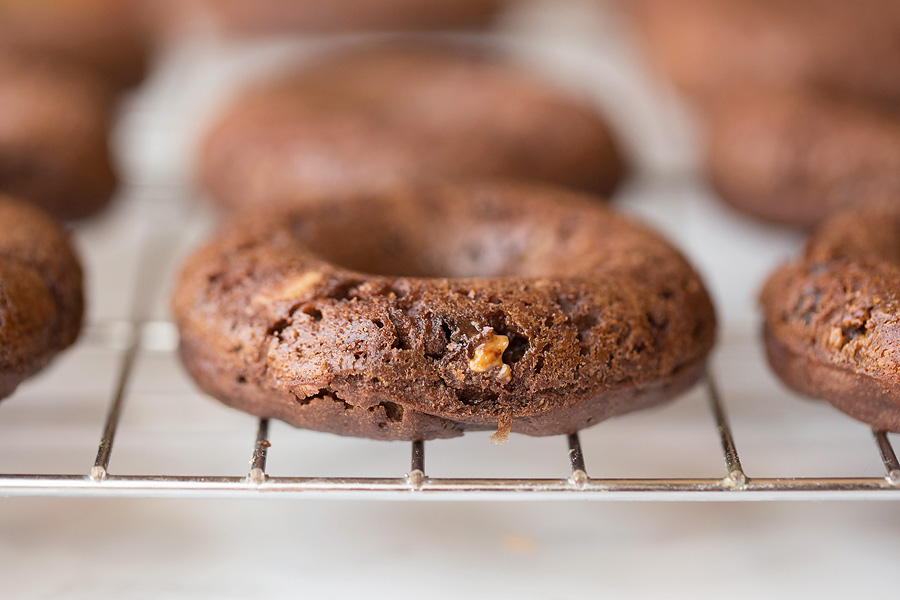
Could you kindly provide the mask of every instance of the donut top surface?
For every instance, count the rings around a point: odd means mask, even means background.
[[[55,222],[38,209],[0,195],[0,399],[10,394],[21,380],[42,367],[59,351],[73,343],[80,329],[83,309],[81,285],[81,270],[67,236]]]
[[[425,177],[510,177],[550,182],[609,193],[623,176],[624,164],[605,122],[596,110],[494,52],[448,43],[394,42],[353,45],[250,91],[235,102],[208,134],[201,157],[202,177],[215,198],[229,206],[289,205],[315,198],[349,197],[395,187]]]
[[[332,430],[320,423],[311,426],[295,411],[331,393],[352,409],[388,401],[406,410],[470,427],[496,427],[500,417],[512,419],[512,430],[544,435],[576,430],[592,422],[580,408],[622,388],[636,392],[675,380],[702,365],[714,339],[715,321],[710,299],[697,275],[678,252],[654,233],[572,192],[509,184],[445,185],[299,209],[291,214],[242,216],[187,263],[173,300],[186,362],[204,389],[226,402],[307,426]],[[539,426],[526,420],[571,406],[581,420],[563,415]],[[285,395],[277,410],[261,403],[276,391]],[[603,418],[628,409],[610,400]],[[397,432],[403,439],[439,435]],[[373,438],[388,435],[377,430],[362,433]],[[630,410],[642,403],[632,398]]]
[[[880,262],[900,268],[900,200],[883,200],[840,212],[823,224],[807,244],[806,256],[808,260],[822,262],[836,260],[844,260],[869,263]]]

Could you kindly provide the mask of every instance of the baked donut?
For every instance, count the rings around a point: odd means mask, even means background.
[[[900,198],[900,112],[817,92],[783,92],[757,90],[723,96],[709,106],[707,163],[714,186],[722,198],[737,209],[767,221],[810,228],[841,209],[871,198]]]
[[[489,51],[445,43],[395,42],[356,45],[248,92],[229,108],[207,136],[199,158],[201,178],[216,200],[230,208],[286,206],[313,200],[346,198],[392,188],[422,177],[505,177],[549,182],[609,194],[624,175],[624,163],[605,123],[593,107],[565,94],[530,72]]]
[[[781,267],[767,282],[761,297],[765,313],[765,338],[769,361],[780,378],[790,387],[808,396],[825,399],[846,414],[882,430],[900,432],[900,203],[892,200],[846,210],[827,221],[809,240],[804,260]]]
[[[116,186],[116,177],[111,166],[107,140],[110,120],[111,97],[103,85],[94,83],[89,75],[57,64],[0,55],[0,191],[37,204],[57,217],[67,219],[83,217],[96,212],[107,204]]]
[[[38,209],[0,194],[0,399],[10,396],[20,382],[45,366],[54,356],[74,342],[81,328],[83,309],[81,268],[66,234],[51,218]]]
[[[364,0],[332,0],[325,2],[314,0],[257,0],[250,2],[243,0],[169,0],[179,17],[199,24],[205,22],[217,29],[237,33],[250,33],[329,32],[363,30],[390,30],[459,28],[486,25],[494,18],[506,0],[431,0],[424,2],[417,0],[382,0],[375,2]]]
[[[699,100],[718,93],[724,88],[813,86],[897,102],[900,98],[900,6],[895,0],[798,0],[620,0],[633,19],[648,58],[661,73],[669,77],[678,88]]]
[[[138,83],[146,72],[149,53],[149,38],[141,7],[143,3],[135,0],[2,0],[0,4],[0,53],[19,52],[41,55],[92,70],[115,88],[129,87]]]
[[[510,430],[537,436],[570,433],[618,414],[655,405],[682,392],[702,376],[715,333],[715,314],[700,278],[680,254],[657,234],[616,214],[590,197],[559,189],[493,182],[438,184],[329,204],[309,204],[288,213],[255,212],[240,216],[187,262],[174,293],[173,309],[181,335],[181,355],[186,368],[203,390],[225,403],[258,416],[281,419],[297,427],[386,440],[417,440],[458,436],[466,430],[497,429],[500,442]]]

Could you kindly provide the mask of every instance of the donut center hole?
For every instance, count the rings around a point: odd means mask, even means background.
[[[566,271],[568,261],[557,252],[557,235],[553,227],[542,228],[540,222],[530,218],[518,219],[509,214],[478,215],[453,213],[443,206],[439,210],[426,206],[411,207],[374,202],[355,206],[356,211],[334,206],[323,210],[324,214],[298,221],[294,227],[295,234],[304,246],[325,261],[342,268],[370,275],[433,278],[488,278],[509,276],[546,277],[559,275]]]

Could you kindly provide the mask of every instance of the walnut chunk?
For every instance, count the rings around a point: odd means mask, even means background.
[[[845,345],[846,341],[841,328],[839,327],[834,327],[831,331],[828,339],[828,343],[831,347],[836,348],[841,348]]]
[[[473,372],[482,373],[498,367],[497,379],[504,383],[509,383],[512,378],[511,367],[503,362],[503,354],[509,346],[509,336],[495,334],[492,328],[486,328],[483,341],[475,347],[473,357],[469,362],[469,367]]]
[[[296,277],[288,279],[285,283],[270,294],[258,294],[253,298],[253,302],[259,304],[265,304],[269,302],[276,301],[293,300],[303,295],[323,279],[323,273],[316,271],[308,271]]]

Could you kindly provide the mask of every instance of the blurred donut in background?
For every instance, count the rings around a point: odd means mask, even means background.
[[[700,100],[725,89],[761,85],[780,87],[807,85],[891,101],[900,101],[900,4],[894,0],[799,0],[786,2],[782,0],[622,0],[621,4],[632,18],[647,56],[655,67],[681,90]]]
[[[606,122],[594,107],[490,49],[457,44],[397,41],[352,45],[243,93],[224,113],[205,138],[199,158],[201,180],[219,203],[231,208],[293,205],[321,199],[339,199],[372,193],[425,178],[446,179],[496,177],[547,182],[605,194],[611,193],[625,175],[626,165]]]
[[[81,331],[84,309],[82,269],[69,237],[56,221],[37,208],[0,194],[0,400],[10,395],[23,380],[42,369],[60,352],[73,344]]]
[[[707,108],[708,130],[707,159],[710,178],[721,198],[738,209],[766,221],[811,228],[840,209],[876,198],[894,198],[900,203],[900,113],[885,107],[871,106],[842,97],[811,91],[777,91],[761,89],[724,96]]]
[[[0,53],[19,53],[34,54],[88,68],[93,71],[115,88],[123,89],[134,86],[142,80],[147,70],[150,50],[149,30],[144,19],[144,4],[138,0],[1,0],[0,5]]]
[[[810,228],[842,208],[879,198],[900,197],[900,5],[892,0],[863,0],[851,3],[840,0],[623,0],[650,62],[692,101],[708,131],[707,166],[717,192],[729,205],[764,221]]]
[[[509,0],[327,0],[169,0],[164,4],[166,11],[175,15],[174,20],[186,21],[188,26],[200,27],[240,34],[271,34],[297,32],[329,32],[375,30],[428,30],[478,27],[488,25]]]
[[[112,168],[108,145],[108,139],[113,97],[106,86],[91,72],[49,61],[0,55],[0,191],[38,205],[58,218],[69,219],[84,217],[100,210],[108,203],[116,187],[117,180]]]

